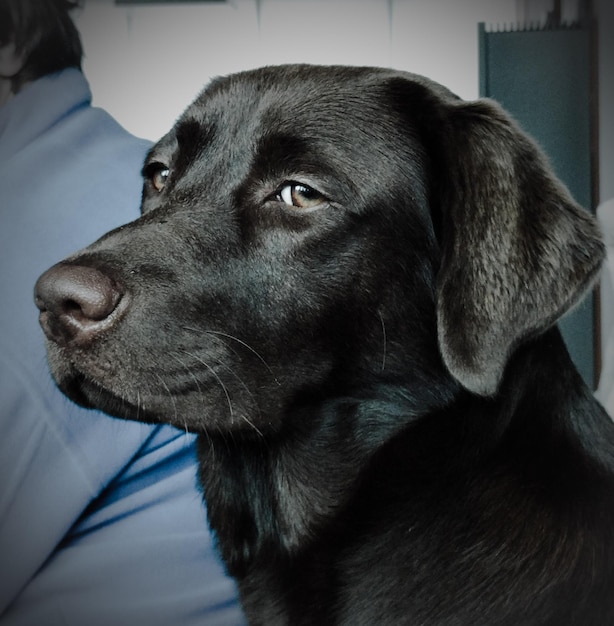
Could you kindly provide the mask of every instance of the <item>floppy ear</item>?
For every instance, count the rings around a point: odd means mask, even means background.
[[[482,100],[474,102],[450,101],[445,103],[443,150],[447,180],[441,180],[441,210],[443,237],[443,257],[437,281],[437,305],[439,344],[444,361],[453,375],[469,390],[486,397],[496,392],[511,352],[524,339],[544,331],[581,299],[593,283],[604,255],[602,240],[596,220],[574,202],[568,191],[555,177],[540,150],[493,101]]]

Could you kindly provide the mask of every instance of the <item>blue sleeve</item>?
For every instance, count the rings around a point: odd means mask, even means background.
[[[64,427],[49,412],[49,394],[35,393],[41,382],[32,380],[24,370],[0,356],[0,392],[4,407],[10,400],[12,424],[3,424],[0,507],[0,603],[7,608],[0,618],[1,626],[102,625],[150,626],[221,624],[243,624],[233,582],[226,576],[212,544],[204,508],[196,486],[194,437],[167,427],[155,428],[124,422],[64,405]],[[70,418],[87,420],[88,428],[75,430],[79,446],[64,437],[67,412]],[[105,456],[86,458],[82,451],[98,448]],[[114,451],[107,450],[109,441],[117,441]],[[105,476],[110,480],[107,485],[101,484]]]
[[[26,89],[0,110],[0,163],[3,178],[0,187],[0,443],[0,626],[144,626],[237,625],[243,623],[233,581],[226,575],[213,546],[201,497],[196,485],[196,462],[193,436],[167,426],[154,426],[120,420],[74,405],[58,391],[47,370],[43,338],[32,296],[35,279],[49,266],[117,226],[138,216],[141,165],[149,144],[129,136],[103,112],[88,107],[82,77],[74,71]],[[39,115],[40,101],[49,104],[40,115],[56,111],[56,119],[35,128],[29,118],[18,133],[13,131],[30,106]],[[83,105],[70,105],[70,87],[83,96]]]
[[[3,430],[10,452],[3,448],[0,464],[2,490],[0,502],[0,599],[7,607],[0,620],[1,626],[68,625],[168,626],[173,625],[237,625],[243,623],[233,582],[226,576],[212,544],[204,508],[196,486],[196,461],[192,436],[167,427],[150,428],[93,414],[76,416],[94,423],[89,429],[79,430],[80,446],[71,445],[55,426],[45,397],[32,392],[32,383],[23,372],[2,362],[0,389],[3,399],[12,398],[14,427]],[[80,449],[87,449],[88,438],[92,448],[107,449],[108,441],[118,441],[115,452],[105,454],[108,485],[97,484],[102,474],[94,468],[103,461],[81,458]]]

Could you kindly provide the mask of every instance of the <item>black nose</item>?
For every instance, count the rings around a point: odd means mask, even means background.
[[[92,267],[68,265],[59,263],[44,273],[38,280],[35,287],[35,302],[40,311],[39,319],[46,336],[51,340],[62,346],[72,343],[84,345],[95,338],[112,325],[115,312],[122,298],[123,292],[112,279],[100,271]]]

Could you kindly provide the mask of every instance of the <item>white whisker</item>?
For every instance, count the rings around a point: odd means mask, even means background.
[[[200,396],[203,409],[203,413],[206,413],[206,407],[204,395],[199,383],[198,379],[187,365],[174,353],[169,353],[172,358],[174,359],[184,368],[194,381],[198,390],[199,396]],[[187,424],[184,417],[184,427],[187,434],[189,431]]]
[[[155,372],[154,373],[156,377],[165,388],[172,402],[174,409],[174,419],[175,417],[174,423],[177,423],[179,420],[179,416],[175,399],[169,388],[163,379]],[[187,433],[187,428],[186,431]]]
[[[226,397],[229,408],[231,420],[235,417],[231,399],[228,391],[222,380],[212,367],[196,354],[184,350],[183,353],[199,362],[206,367],[209,372],[213,375],[223,390]],[[244,421],[256,432],[262,437],[264,437],[262,433],[246,416],[239,412],[239,417]],[[240,382],[245,388],[247,392],[251,395],[251,393],[243,381],[232,370],[222,363],[222,366],[229,370]]]
[[[383,317],[380,311],[378,311],[378,315],[380,319],[381,323],[383,338],[383,352],[381,370],[382,374],[384,371],[386,366],[387,350],[387,340],[385,324]]]
[[[281,384],[275,376],[271,368],[264,358],[251,346],[244,341],[230,334],[219,331],[208,329],[203,329],[201,330],[189,327],[184,327],[184,329],[193,332],[202,332],[208,334],[220,336],[234,341],[247,349],[255,355],[266,368],[272,376],[277,385]]]
[[[234,416],[234,411],[232,405],[231,399],[227,389],[223,382],[219,376],[211,366],[202,359],[195,354],[191,353],[187,351],[181,351],[187,355],[194,359],[206,367],[207,369],[214,377],[220,385],[225,394],[229,409],[231,420]]]

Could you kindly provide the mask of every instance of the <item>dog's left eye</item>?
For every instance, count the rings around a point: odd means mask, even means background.
[[[326,198],[321,193],[306,185],[299,183],[288,183],[279,189],[276,195],[276,199],[290,206],[307,209],[316,207],[326,202]]]
[[[155,172],[152,176],[152,183],[157,192],[161,192],[164,188],[166,184],[169,174],[169,170],[165,168],[164,169],[160,169]]]
[[[145,177],[148,178],[155,191],[159,193],[162,192],[166,185],[170,172],[169,168],[165,165],[161,163],[150,163],[144,170]]]

